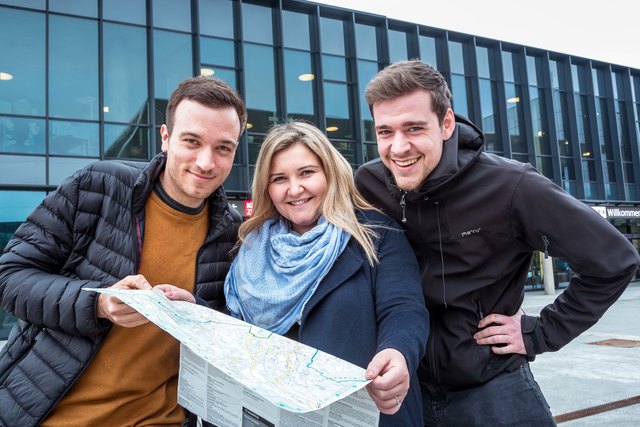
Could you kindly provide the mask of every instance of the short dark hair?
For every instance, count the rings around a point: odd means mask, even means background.
[[[239,94],[225,82],[217,78],[199,76],[184,80],[174,91],[169,100],[166,111],[166,124],[168,133],[171,134],[174,123],[175,111],[178,105],[184,100],[191,100],[199,103],[205,106],[214,108],[233,107],[237,112],[240,124],[240,134],[243,131],[247,122],[247,111],[244,103]]]
[[[421,89],[425,90],[430,93],[432,101],[432,109],[436,114],[441,125],[448,110],[451,106],[452,95],[445,79],[435,68],[416,59],[393,63],[376,74],[367,87],[365,97],[370,109],[373,115],[373,104],[380,101],[395,99]]]

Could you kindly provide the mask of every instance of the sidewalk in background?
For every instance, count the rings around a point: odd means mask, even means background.
[[[550,406],[554,416],[613,402],[640,396],[640,282],[633,282],[620,298],[605,314],[598,323],[558,351],[539,355],[531,364],[531,368]],[[593,426],[614,426],[619,427],[640,425],[640,404],[633,405],[561,423],[562,427]],[[522,309],[528,314],[538,314],[542,308],[553,301],[562,290],[558,290],[556,295],[546,295],[541,291],[526,292]],[[637,345],[629,348],[607,345],[594,345],[589,343],[613,339],[622,340],[619,344]]]

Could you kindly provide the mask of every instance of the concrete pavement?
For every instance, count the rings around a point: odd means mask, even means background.
[[[562,427],[595,426],[640,427],[640,354],[640,282],[633,282],[620,298],[605,314],[598,323],[558,351],[539,355],[531,365],[531,369],[545,396],[555,417],[565,414],[609,403],[635,398],[633,405],[559,423]],[[527,314],[538,314],[543,307],[554,300],[562,290],[558,290],[556,295],[545,295],[543,291],[531,291],[526,293],[523,308]],[[595,345],[590,343],[616,339],[612,344],[635,345],[635,347],[623,347],[611,345]]]

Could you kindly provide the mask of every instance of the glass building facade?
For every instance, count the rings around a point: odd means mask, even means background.
[[[640,70],[558,53],[304,1],[287,0],[0,0],[0,221],[0,244],[2,248],[31,210],[66,177],[88,163],[101,159],[148,160],[160,150],[159,131],[170,92],[185,78],[196,75],[216,76],[237,89],[245,99],[250,115],[246,133],[242,136],[231,175],[224,187],[239,206],[249,195],[250,180],[261,142],[270,125],[293,117],[318,124],[354,168],[378,156],[372,118],[363,96],[366,84],[383,66],[399,60],[418,58],[437,67],[449,82],[454,96],[454,110],[475,122],[486,134],[486,151],[530,163],[572,195],[593,206],[625,208],[601,211],[640,248],[640,227],[633,210],[640,205],[638,186],[640,179]],[[0,312],[0,339],[13,321]]]

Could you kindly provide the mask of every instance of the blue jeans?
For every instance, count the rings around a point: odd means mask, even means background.
[[[437,427],[504,426],[519,426],[543,427],[556,425],[547,403],[538,385],[535,381],[527,362],[513,372],[506,372],[499,375],[490,381],[477,387],[456,391],[445,392],[437,386],[421,383],[421,388],[423,399],[424,425]]]

